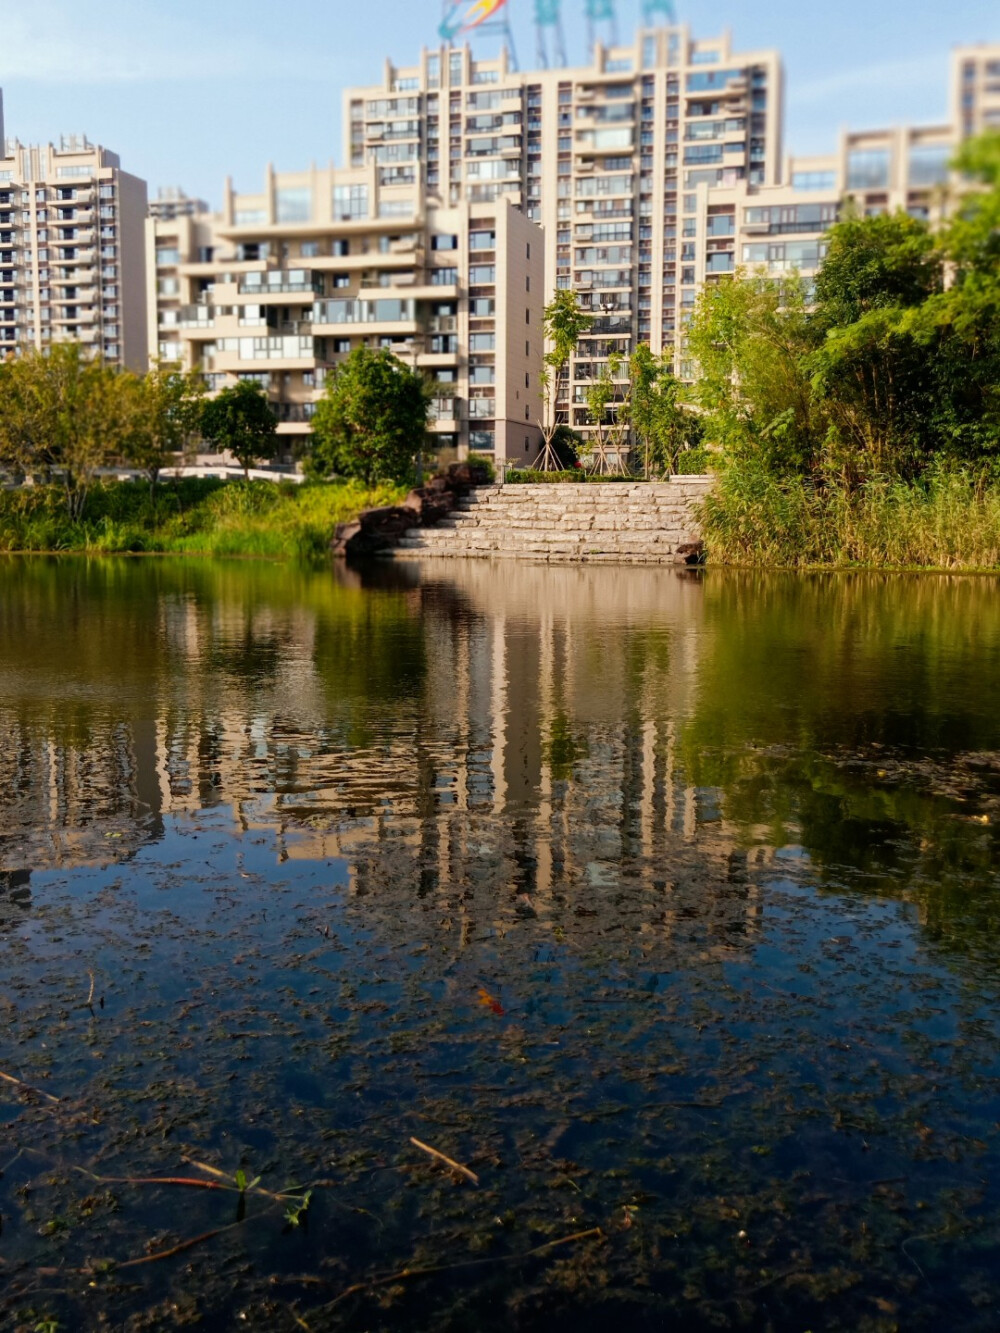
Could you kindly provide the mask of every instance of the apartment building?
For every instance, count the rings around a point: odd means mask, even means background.
[[[196,215],[209,212],[209,206],[206,201],[189,197],[180,187],[162,187],[158,189],[156,198],[149,201],[148,215],[153,218],[170,220],[179,217]]]
[[[584,68],[521,72],[511,69],[505,53],[493,60],[476,60],[468,48],[425,50],[414,67],[399,68],[387,62],[381,84],[344,92],[345,159],[355,168],[373,167],[381,185],[425,186],[429,199],[451,207],[506,200],[544,228],[546,301],[557,288],[574,288],[595,318],[571,366],[570,398],[561,402],[561,418],[587,431],[586,388],[612,352],[628,353],[641,340],[657,351],[675,348],[681,314],[693,299],[698,280],[696,238],[682,236],[684,206],[709,187],[763,189],[780,181],[783,83],[782,65],[776,51],[733,51],[728,33],[714,40],[694,40],[686,26],[641,31],[631,46],[596,47],[593,63]],[[718,261],[705,255],[710,272]]]
[[[42,349],[60,342],[76,342],[108,362],[140,371],[148,364],[144,231],[147,202],[146,182],[122,170],[118,156],[80,136],[64,136],[55,144],[29,146],[4,137],[2,101],[0,97],[0,356],[24,345]]]
[[[261,193],[240,194],[227,181],[222,211],[217,215],[189,212],[151,218],[147,221],[149,341],[157,356],[203,374],[211,392],[243,379],[256,382],[268,391],[289,458],[301,451],[328,372],[359,346],[384,347],[432,378],[435,388],[430,427],[436,449],[447,458],[471,449],[520,463],[533,461],[540,449],[542,326],[544,260],[540,229],[505,198],[451,206],[429,199],[420,180],[381,180],[374,163],[355,169],[277,173],[268,168]]]
[[[962,137],[969,137],[990,129],[1000,130],[1000,44],[957,47],[952,56],[951,121]]]

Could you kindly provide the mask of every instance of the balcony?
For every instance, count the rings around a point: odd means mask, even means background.
[[[274,270],[264,273],[250,273],[243,276],[239,282],[238,287],[239,294],[261,297],[273,295],[284,295],[300,293],[315,294],[322,294],[322,279],[307,271],[293,270],[287,271]]]
[[[190,305],[181,308],[178,313],[177,326],[187,328],[213,328],[215,323],[215,311],[214,307],[203,305]]]

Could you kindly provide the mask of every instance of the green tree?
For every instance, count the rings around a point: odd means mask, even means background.
[[[161,471],[175,456],[188,454],[202,421],[204,382],[198,375],[181,373],[177,368],[160,361],[144,376],[133,380],[128,438],[125,445],[126,460],[144,472],[149,481],[151,499]]]
[[[611,352],[586,390],[588,413],[596,431],[596,447],[591,451],[592,468],[596,475],[609,475],[616,472],[625,475],[630,427],[630,383],[628,377],[629,364],[621,353]]]
[[[363,348],[355,349],[346,360],[327,376],[326,392],[313,418],[313,446],[306,465],[313,475],[324,477],[335,475],[360,478],[367,486],[382,481],[403,481],[411,475],[413,463],[425,437],[432,387],[420,373],[408,367],[389,351]]]
[[[251,381],[242,381],[224,389],[216,397],[205,402],[201,411],[201,431],[204,438],[221,450],[230,452],[241,465],[246,480],[253,462],[271,460],[277,452],[278,442],[275,416],[261,387]]]
[[[567,289],[559,289],[545,309],[543,315],[543,330],[549,344],[540,378],[543,397],[543,420],[540,424],[543,438],[543,448],[534,465],[544,471],[559,470],[560,464],[553,443],[558,427],[563,424],[558,417],[558,404],[565,381],[568,390],[568,369],[570,360],[582,335],[591,327],[592,317],[581,305],[577,293]]]
[[[652,467],[659,473],[673,474],[677,469],[677,460],[692,435],[699,433],[692,414],[682,406],[682,385],[674,376],[669,353],[657,358],[646,343],[641,343],[632,354],[629,363],[631,386],[631,418],[634,431],[643,448],[644,475],[648,478]]]
[[[0,458],[17,471],[57,478],[63,488],[70,517],[77,520],[84,512],[88,490],[97,471],[121,458],[128,435],[133,377],[88,357],[78,343],[56,344],[44,352],[27,351],[0,367]]]
[[[826,421],[817,410],[805,357],[815,348],[816,336],[802,283],[797,273],[779,278],[738,270],[735,279],[707,286],[700,295],[689,331],[689,349],[700,370],[692,398],[703,413],[707,441],[719,445],[727,459],[753,459],[775,473],[791,473],[811,467],[823,441]]]
[[[914,476],[920,473],[940,440],[932,422],[939,337],[918,335],[911,315],[944,286],[942,258],[928,224],[902,212],[864,218],[852,212],[830,230],[826,257],[816,278],[813,323],[819,345],[806,363],[812,377],[813,398],[828,420],[824,451],[826,467],[852,487],[876,475]]]

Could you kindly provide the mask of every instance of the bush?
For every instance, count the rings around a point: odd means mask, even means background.
[[[703,506],[704,534],[712,563],[788,567],[945,568],[983,569],[1000,567],[1000,482],[987,472],[937,467],[919,483],[877,478],[856,489],[797,476],[777,478],[759,463],[744,461],[729,464]]]
[[[564,471],[544,471],[528,468],[519,468],[508,471],[506,479],[508,483],[521,484],[582,483],[588,479],[581,468]]]
[[[681,451],[676,458],[677,475],[693,475],[704,474],[712,470],[713,456],[711,452],[704,445]]]

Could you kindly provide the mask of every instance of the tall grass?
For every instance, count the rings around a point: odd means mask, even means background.
[[[853,492],[836,483],[821,485],[800,477],[776,477],[754,464],[732,463],[720,476],[716,489],[703,504],[704,531],[711,562],[751,566],[982,569],[1000,566],[1000,482],[988,475],[960,469],[935,469],[920,483],[878,478]]]
[[[369,490],[357,483],[297,485],[266,482],[222,482],[210,479],[188,479],[160,484],[152,498],[144,482],[111,482],[93,487],[82,520],[70,520],[61,490],[42,487],[0,491],[0,551],[118,553],[154,552],[277,558],[314,558],[326,554],[336,524],[353,519],[363,508],[399,502],[406,489],[385,485]]]

